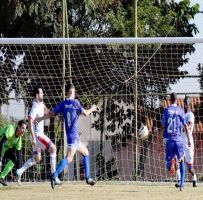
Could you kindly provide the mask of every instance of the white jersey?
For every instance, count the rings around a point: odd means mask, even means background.
[[[29,118],[33,119],[34,120],[35,118],[44,116],[45,104],[42,102],[36,102],[34,99],[33,101],[31,110],[29,114]],[[40,121],[39,123],[35,124],[33,124],[33,127],[35,134],[37,137],[43,134],[44,134],[44,120]]]
[[[190,125],[189,130],[189,136],[191,143],[191,148],[195,149],[194,148],[194,142],[192,132],[193,134],[194,122],[195,118],[193,113],[190,111],[191,112],[187,112],[185,116],[185,120],[187,124],[190,122],[192,122],[192,125]],[[183,140],[186,148],[188,148],[188,140],[185,132],[183,130],[182,138],[183,136]]]

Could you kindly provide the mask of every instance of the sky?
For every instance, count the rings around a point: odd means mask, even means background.
[[[200,87],[200,85],[197,78],[193,79],[189,78],[185,79],[181,79],[177,84],[173,85],[171,85],[171,90],[167,91],[169,92],[186,93],[197,93],[201,92]],[[198,75],[197,67],[198,63],[203,63],[203,44],[196,44],[195,46],[196,52],[191,55],[187,56],[189,57],[189,62],[181,68],[181,70],[185,70],[189,72],[190,75]],[[20,119],[24,118],[25,114],[25,109],[23,101],[19,101],[19,102],[12,100],[11,99],[9,106],[3,105],[1,108],[2,113],[7,116],[12,116],[18,119]],[[191,21],[195,23],[199,30],[199,33],[194,37],[203,37],[203,13],[201,13],[196,15],[194,20]],[[200,6],[200,10],[203,11],[203,0],[191,0],[191,5],[198,3]],[[12,93],[10,97],[14,97],[14,93]],[[176,1],[179,2],[179,0]]]

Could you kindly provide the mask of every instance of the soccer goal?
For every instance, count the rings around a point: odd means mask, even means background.
[[[0,74],[1,78],[0,91],[0,99],[1,105],[9,103],[14,108],[11,116],[15,117],[15,110],[18,106],[22,106],[22,117],[27,117],[33,97],[32,93],[33,87],[40,83],[44,89],[45,93],[44,102],[50,109],[65,98],[65,82],[70,81],[76,86],[77,96],[85,108],[89,108],[92,104],[98,105],[98,112],[88,117],[79,116],[79,132],[82,142],[88,147],[90,154],[91,175],[98,180],[141,181],[161,181],[176,180],[167,171],[165,165],[165,148],[159,130],[163,109],[169,105],[168,95],[172,92],[177,92],[179,96],[178,104],[183,107],[183,99],[186,94],[192,96],[192,109],[195,115],[195,128],[194,132],[195,144],[195,159],[194,163],[199,179],[203,170],[203,148],[202,99],[201,94],[203,68],[201,62],[203,50],[203,38],[66,38],[0,38]],[[57,146],[58,162],[63,156],[66,148],[63,124],[63,120],[61,116],[46,122],[46,133]],[[23,181],[45,181],[50,177],[49,154],[43,153],[41,164],[29,169],[23,176]],[[81,156],[77,154],[67,173],[61,175],[60,179],[69,180],[84,180],[84,168]],[[29,133],[25,137],[21,165],[31,156],[32,150],[29,140]],[[149,132],[146,138],[139,137],[139,130],[143,125],[147,126]],[[10,102],[17,99],[15,106]],[[18,105],[18,101],[24,102]]]

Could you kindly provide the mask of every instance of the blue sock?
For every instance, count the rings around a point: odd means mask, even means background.
[[[180,186],[183,187],[184,186],[185,176],[185,164],[182,160],[179,164],[180,168],[181,179]]]
[[[58,177],[59,174],[67,167],[68,167],[68,162],[66,158],[64,158],[64,159],[60,161],[59,165],[57,167],[56,171],[54,173],[54,177]]]
[[[85,177],[88,178],[90,177],[90,173],[89,160],[89,155],[87,156],[83,156],[83,160],[85,171]]]

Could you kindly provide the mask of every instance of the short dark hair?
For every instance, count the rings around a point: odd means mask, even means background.
[[[170,99],[173,103],[174,102],[177,100],[177,95],[174,91],[172,94],[171,92]]]
[[[38,93],[39,95],[39,89],[43,89],[42,90],[44,89],[39,85],[38,85],[34,87],[33,91],[33,95],[35,98]]]
[[[184,103],[185,104],[190,105],[192,102],[192,98],[189,96],[185,96]]]
[[[18,122],[18,126],[22,126],[24,123],[26,126],[26,121],[25,120],[21,120]]]
[[[72,83],[68,82],[66,85],[66,92],[68,92],[72,89],[75,89],[74,85]]]

